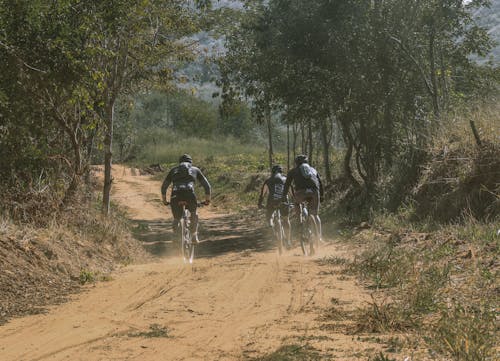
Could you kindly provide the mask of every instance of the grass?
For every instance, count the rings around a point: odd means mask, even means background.
[[[369,303],[368,307],[358,310],[354,317],[355,319],[355,327],[353,331],[355,333],[385,333],[397,331],[406,331],[414,327],[415,321],[402,304],[397,302],[377,301],[374,299]]]
[[[495,338],[496,326],[497,328],[495,312],[491,309],[465,308],[457,306],[451,309],[443,310],[435,328],[433,328],[429,334],[428,341],[434,348],[444,354],[448,355],[457,361],[493,360],[497,355],[495,349],[498,340]]]
[[[87,269],[83,269],[80,271],[79,280],[80,284],[83,285],[90,283],[94,283],[98,281],[106,282],[112,280],[112,277],[108,274],[104,274],[98,271],[92,271]]]
[[[385,355],[381,352],[379,354],[374,357],[369,359],[369,361],[396,361],[396,359],[391,358]]]
[[[462,224],[410,224],[401,217],[379,215],[371,229],[361,231],[353,235],[352,241],[366,244],[365,250],[348,263],[335,259],[322,261],[326,265],[332,267],[344,266],[344,272],[360,276],[376,295],[367,307],[357,310],[354,315],[357,320],[355,332],[383,334],[402,331],[413,334],[414,338],[423,340],[430,351],[457,360],[491,360],[495,358],[495,344],[497,331],[494,310],[498,309],[498,262],[500,238],[497,222],[486,223],[470,218],[464,219]]]
[[[308,345],[284,345],[277,350],[267,355],[250,359],[253,361],[309,361],[324,360],[321,356],[315,349]]]
[[[221,157],[237,154],[256,156],[262,156],[262,159],[266,159],[266,147],[261,144],[245,144],[235,138],[226,136],[212,139],[206,139],[178,134],[174,132],[164,129],[155,129],[148,134],[144,134],[142,139],[138,140],[139,148],[137,153],[137,157],[133,162],[140,165],[176,163],[181,154],[188,153],[192,156],[196,163],[201,163],[202,160],[207,160],[213,157]]]
[[[169,333],[169,329],[158,324],[151,324],[148,331],[136,332],[127,334],[130,337],[153,338],[167,338],[171,337]]]

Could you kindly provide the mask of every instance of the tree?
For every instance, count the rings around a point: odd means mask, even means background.
[[[336,121],[346,147],[343,165],[345,176],[356,188],[361,181],[365,192],[370,197],[375,194],[377,182],[383,174],[390,170],[395,161],[407,162],[405,154],[412,154],[409,158],[419,160],[416,155],[432,131],[430,119],[439,119],[440,113],[453,98],[458,84],[475,72],[469,56],[473,53],[485,54],[490,46],[486,32],[473,23],[471,9],[486,5],[487,1],[473,1],[466,4],[460,0],[392,1],[316,0],[305,2],[297,0],[254,1],[247,9],[248,16],[229,38],[226,65],[223,69],[224,92],[227,99],[244,95],[250,99],[255,109],[268,107],[284,110],[289,124],[299,123],[304,147],[312,154],[313,132],[327,134],[325,126],[330,118]],[[322,140],[324,159],[328,158],[328,137]]]
[[[128,0],[96,1],[59,0],[51,2],[22,0],[14,2],[1,0],[0,5],[0,57],[9,68],[1,77],[0,98],[1,114],[7,114],[6,122],[9,128],[24,131],[15,125],[16,117],[21,117],[26,125],[33,125],[39,131],[35,136],[41,148],[55,142],[42,138],[64,133],[66,141],[62,142],[60,152],[54,158],[61,159],[71,171],[71,180],[64,199],[70,199],[78,185],[82,175],[88,169],[89,149],[98,128],[104,135],[105,161],[105,178],[103,194],[103,212],[109,213],[113,127],[115,115],[115,105],[119,95],[134,91],[146,82],[158,87],[165,87],[172,80],[173,68],[180,59],[187,59],[193,48],[185,36],[196,30],[197,9],[180,0]],[[200,7],[208,6],[210,1],[194,1]],[[66,156],[65,151],[69,145],[72,150],[72,157]],[[43,122],[45,126],[39,127],[39,122]]]

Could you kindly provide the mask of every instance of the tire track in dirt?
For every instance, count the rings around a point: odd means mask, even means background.
[[[370,299],[352,280],[324,274],[320,265],[313,259],[301,256],[299,247],[279,257],[264,231],[243,216],[216,213],[209,207],[200,210],[202,244],[198,248],[194,266],[183,265],[166,215],[170,212],[159,201],[160,182],[141,176],[135,176],[126,168],[115,166],[114,194],[117,201],[129,208],[129,216],[135,224],[135,233],[155,258],[150,263],[125,267],[113,274],[112,280],[87,287],[86,292],[73,297],[71,302],[52,308],[47,314],[17,319],[0,328],[0,356],[4,360],[239,360],[276,350],[284,343],[308,342],[323,353],[334,356],[339,360],[351,360],[356,353],[377,346],[356,341],[352,336],[336,331],[321,331],[323,323],[318,319],[334,298],[340,300],[353,309]],[[321,250],[322,255],[343,255],[335,246],[329,245]],[[158,335],[154,335],[154,330],[163,331]]]

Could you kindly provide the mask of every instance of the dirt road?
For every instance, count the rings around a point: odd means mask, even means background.
[[[349,319],[329,323],[324,313],[335,304],[348,313],[369,300],[367,293],[350,278],[331,271],[318,261],[325,256],[345,257],[347,251],[334,244],[325,245],[318,256],[311,258],[301,256],[297,247],[280,258],[264,231],[249,223],[246,217],[216,213],[209,207],[201,211],[203,226],[201,236],[205,242],[200,246],[194,266],[183,265],[173,242],[168,211],[159,202],[159,183],[122,167],[115,167],[114,200],[128,207],[130,217],[136,224],[136,232],[146,248],[156,257],[152,263],[126,266],[112,275],[111,280],[88,286],[84,292],[73,297],[70,302],[51,308],[47,314],[15,319],[0,328],[0,360],[240,360],[249,359],[271,352],[286,344],[310,345],[324,355],[340,360],[365,359],[380,348],[380,344],[360,340],[349,331]]]

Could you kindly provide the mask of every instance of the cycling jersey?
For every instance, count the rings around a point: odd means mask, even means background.
[[[283,216],[288,216],[288,207],[282,204],[282,199],[287,197],[284,193],[284,186],[287,178],[280,173],[276,173],[266,180],[261,188],[261,192],[259,198],[259,206],[262,206],[263,199],[266,188],[267,188],[268,192],[266,207],[267,212],[267,218],[271,218],[270,217],[275,208],[280,207]]]
[[[210,185],[200,169],[194,166],[187,162],[183,162],[178,165],[170,170],[163,183],[161,189],[162,195],[165,195],[168,188],[172,182],[172,192],[183,191],[189,191],[194,193],[194,184],[197,179],[204,188],[206,195],[210,195],[211,190]]]
[[[259,200],[261,204],[263,197],[264,190],[266,186],[268,189],[268,200],[267,198],[268,203],[274,201],[281,201],[284,195],[284,186],[286,181],[286,177],[279,173],[276,173],[269,178],[265,181],[261,190],[261,194]]]
[[[171,169],[165,179],[161,188],[162,198],[165,199],[167,189],[172,183],[172,191],[170,200],[171,208],[174,217],[173,226],[174,231],[177,229],[178,221],[182,215],[182,206],[178,203],[182,201],[187,202],[187,208],[191,214],[192,229],[196,235],[198,225],[197,206],[197,201],[194,190],[194,184],[197,179],[204,188],[206,196],[210,196],[211,188],[206,178],[199,168],[192,166],[192,164],[188,162],[183,162]]]

